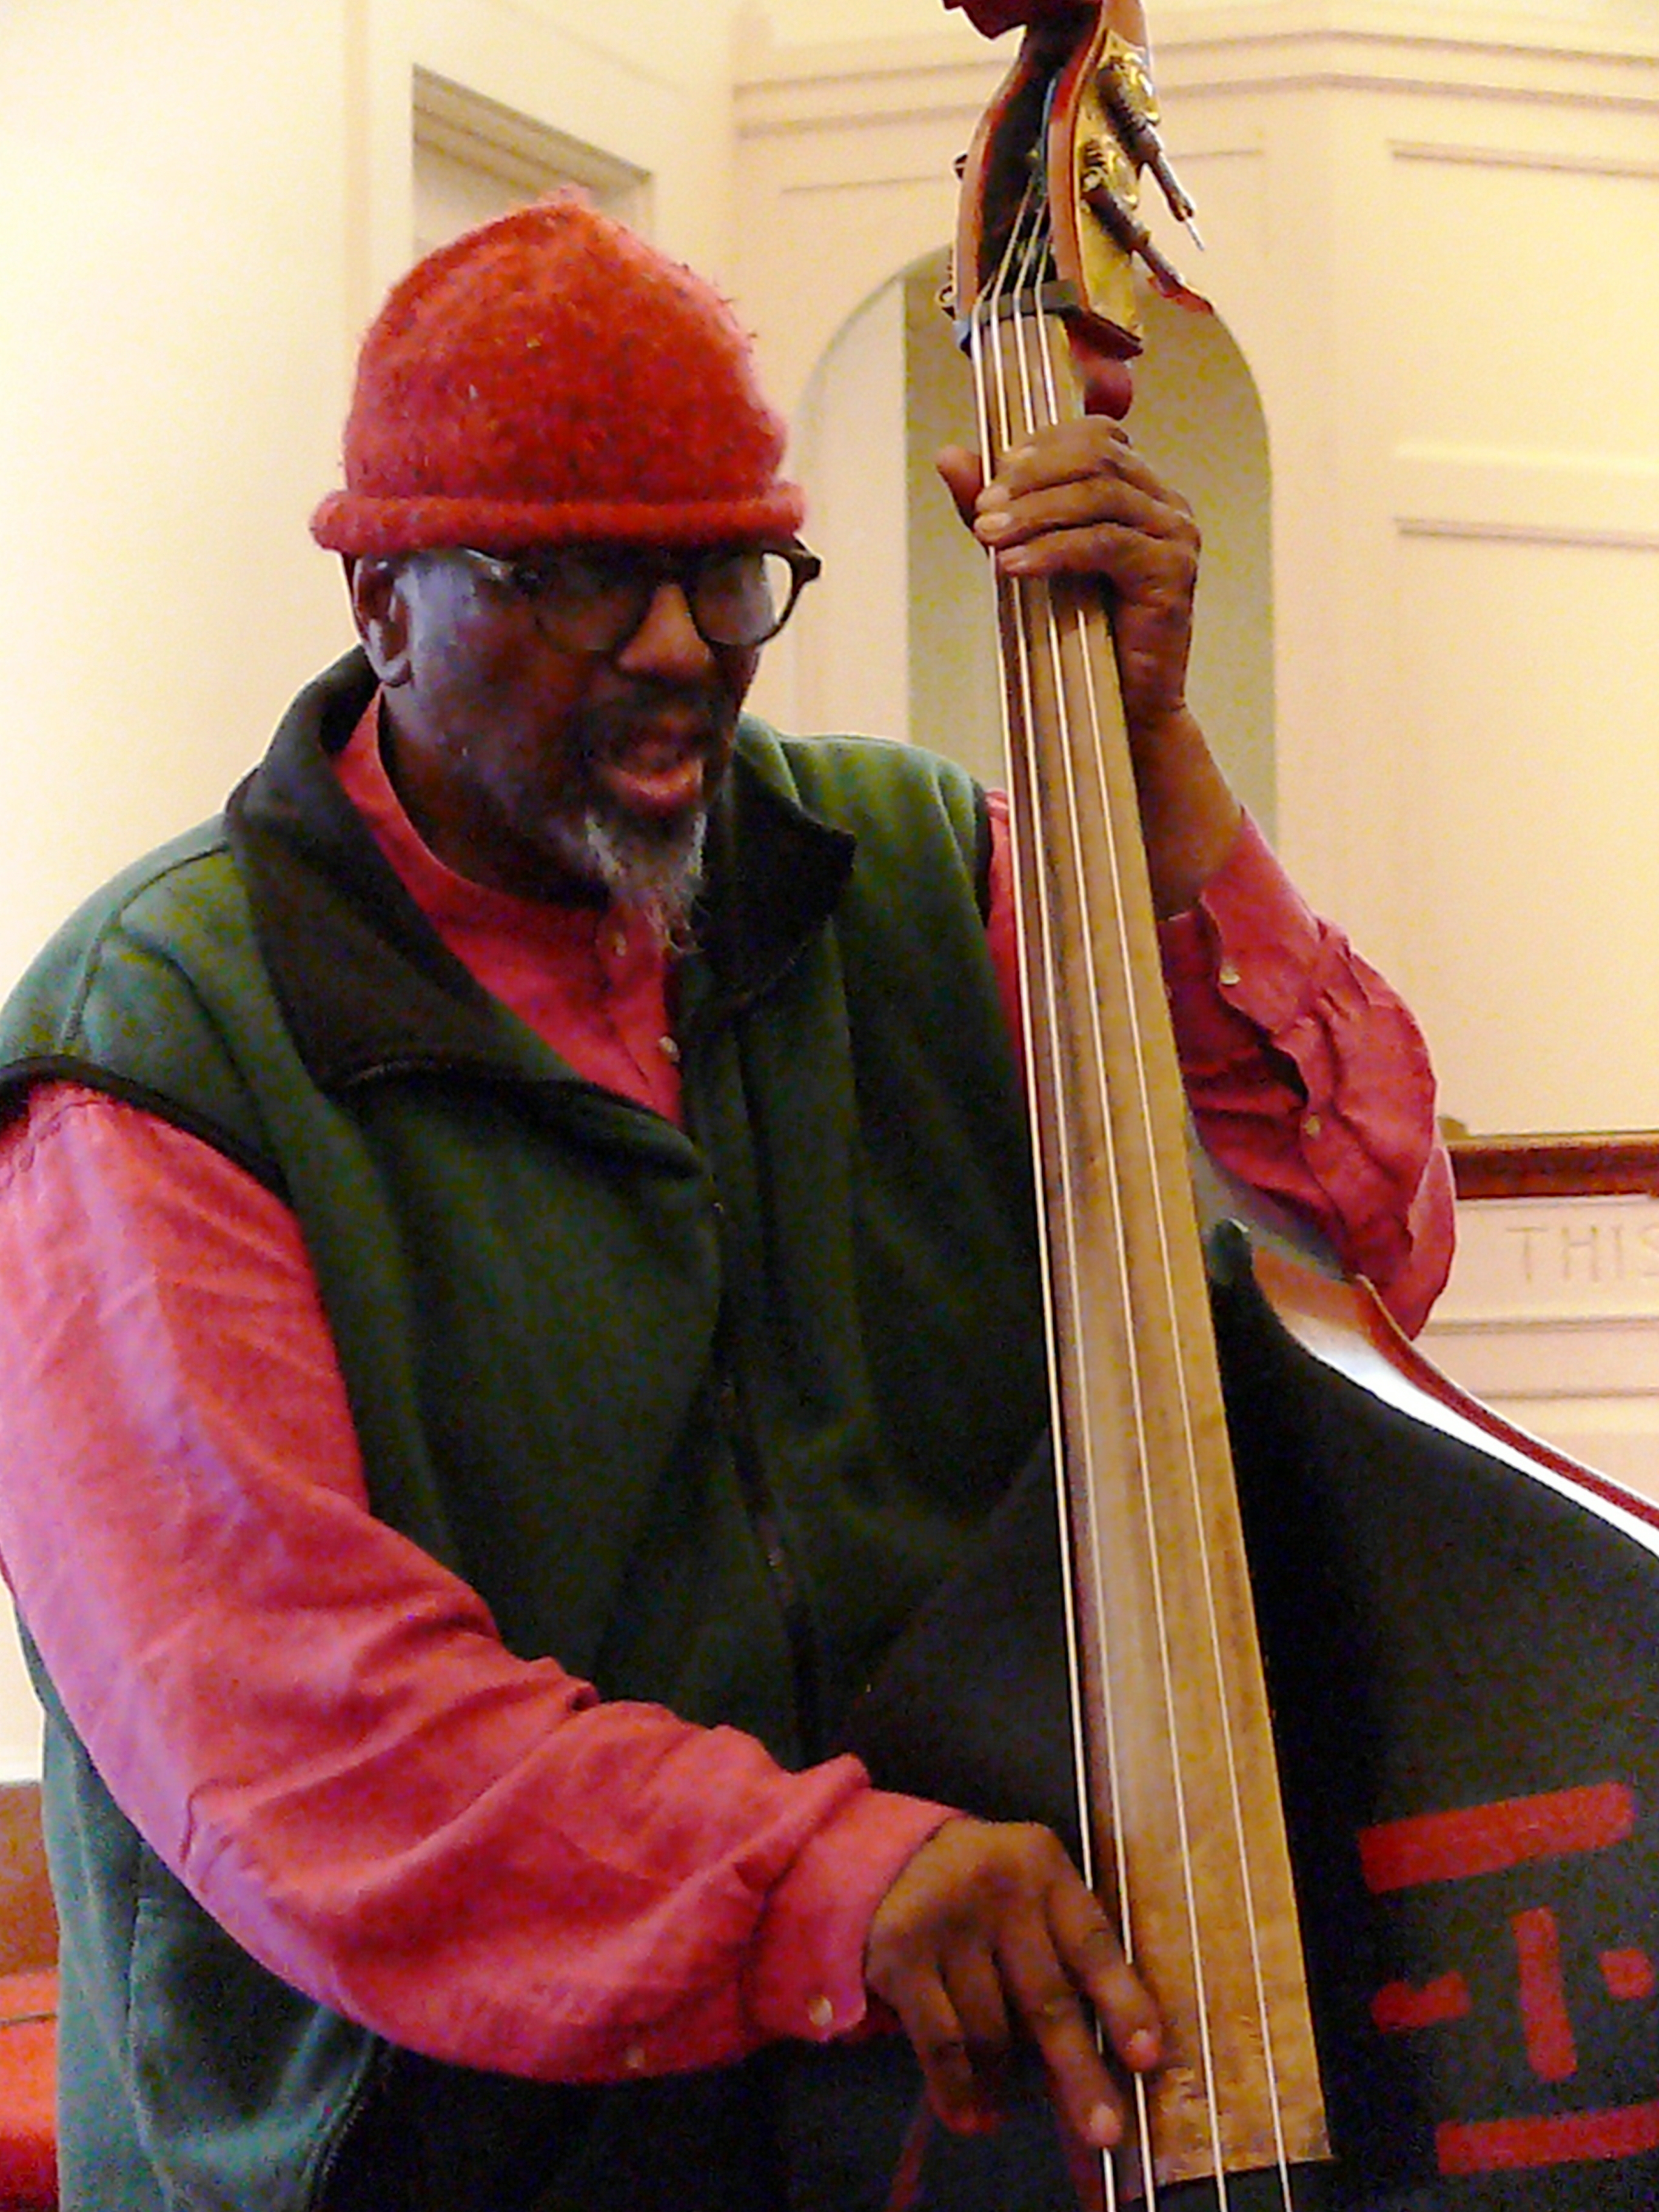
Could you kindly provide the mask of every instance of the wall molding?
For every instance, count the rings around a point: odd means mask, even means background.
[[[1653,181],[1659,179],[1659,163],[1571,150],[1529,149],[1473,145],[1467,142],[1389,141],[1388,152],[1394,160],[1495,168],[1513,168]]]
[[[1391,505],[1396,529],[1404,537],[1451,537],[1647,550],[1659,550],[1659,461],[1641,454],[1538,453],[1437,446],[1426,441],[1407,441],[1396,449],[1391,473]]]
[[[1161,89],[1190,99],[1243,91],[1334,89],[1420,95],[1439,93],[1553,105],[1597,104],[1639,109],[1659,106],[1659,33],[1553,20],[1449,15],[1386,0],[1267,0],[1260,6],[1169,11],[1157,27],[1154,61]],[[986,46],[980,59],[965,53],[958,37],[808,46],[758,46],[739,52],[733,88],[739,136],[961,112],[975,118],[1014,58],[1012,40]]]
[[[545,191],[555,179],[582,184],[626,220],[640,219],[632,204],[649,187],[648,172],[464,85],[441,76],[416,64],[412,72],[412,103],[415,137],[455,161],[492,173],[529,195]]]

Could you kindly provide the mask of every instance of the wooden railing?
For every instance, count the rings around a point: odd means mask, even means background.
[[[1461,1200],[1577,1197],[1632,1194],[1659,1197],[1659,1132],[1492,1136],[1454,1135],[1449,1140],[1457,1194]]]

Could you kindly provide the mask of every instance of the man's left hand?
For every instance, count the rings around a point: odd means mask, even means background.
[[[939,459],[941,473],[966,520],[1008,576],[1096,575],[1110,584],[1120,678],[1132,741],[1182,709],[1201,538],[1190,507],[1180,495],[1164,485],[1116,422],[1096,415],[1046,427],[1012,450],[988,485],[976,458],[962,448],[950,448]]]
[[[1164,485],[1109,416],[1096,414],[1047,426],[1011,450],[988,484],[978,459],[963,447],[948,447],[939,458],[939,471],[965,520],[1010,579],[1094,575],[1108,586],[1119,678],[1154,896],[1160,915],[1187,908],[1225,859],[1237,834],[1240,810],[1186,703],[1185,693],[1200,539],[1191,508],[1182,496]]]

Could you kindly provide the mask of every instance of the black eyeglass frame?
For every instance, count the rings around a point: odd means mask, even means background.
[[[642,626],[662,583],[678,584],[697,634],[711,649],[757,649],[778,635],[793,612],[804,588],[822,572],[821,558],[799,544],[702,546],[679,550],[574,542],[501,555],[467,546],[442,549],[443,552],[465,562],[525,605],[546,636],[562,649],[605,657],[621,651]],[[791,573],[789,591],[768,626],[755,635],[722,635],[706,628],[707,614],[699,605],[704,579],[726,565],[751,557],[781,560]],[[613,570],[613,589],[618,592],[616,623],[584,631],[581,609],[571,604],[561,623],[554,569],[580,561]]]

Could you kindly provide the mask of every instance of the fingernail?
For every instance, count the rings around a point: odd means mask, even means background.
[[[1160,2051],[1159,2039],[1152,2030],[1142,2030],[1132,2034],[1124,2047],[1123,2056],[1127,2063],[1137,2070],[1149,2068],[1157,2063]]]
[[[1001,510],[980,513],[975,524],[975,534],[983,539],[993,539],[1004,536],[1012,526],[1012,516],[1009,514]]]
[[[1118,2116],[1109,2106],[1103,2102],[1091,2108],[1085,2123],[1085,2140],[1096,2148],[1105,2149],[1113,2147],[1120,2138],[1121,2126]]]

